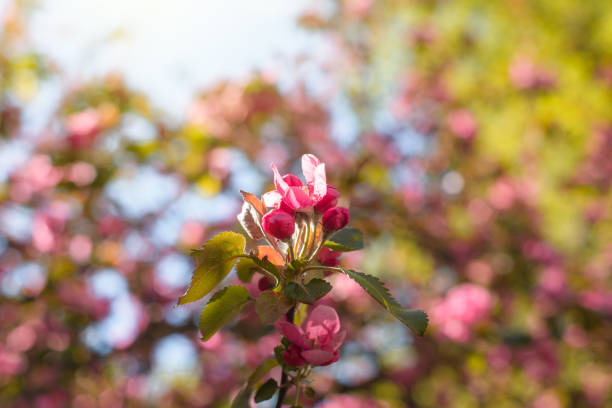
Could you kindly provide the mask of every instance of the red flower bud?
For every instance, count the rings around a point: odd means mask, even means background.
[[[342,255],[341,252],[334,251],[326,247],[322,247],[317,256],[318,259],[323,266],[336,267],[340,263],[338,258]]]
[[[327,187],[327,191],[325,195],[315,206],[316,212],[323,213],[329,209],[336,206],[340,195],[336,188],[328,184]]]
[[[339,230],[343,228],[348,224],[350,217],[348,209],[343,207],[334,207],[327,210],[324,214],[322,218],[322,223],[324,230],[329,231],[335,231]]]
[[[295,228],[295,222],[293,216],[282,210],[272,210],[263,217],[262,224],[264,230],[269,234],[280,240],[285,240],[289,238],[293,235]]]
[[[268,277],[264,276],[265,277],[260,278],[258,282],[258,286],[259,290],[263,292],[264,291],[273,288],[273,283]]]

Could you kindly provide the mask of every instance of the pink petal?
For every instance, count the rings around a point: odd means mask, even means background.
[[[312,194],[315,201],[317,202],[325,196],[327,192],[327,184],[326,179],[325,164],[322,163],[315,168],[314,173],[314,179],[312,185]]]
[[[341,330],[343,331],[338,332],[333,338],[328,347],[332,348],[330,349],[334,351],[335,351],[341,346],[344,341],[346,337],[346,330]]]
[[[308,347],[304,340],[304,334],[301,328],[293,324],[286,322],[278,322],[278,328],[282,335],[294,344],[302,348],[306,348]]]
[[[312,200],[306,191],[301,187],[289,187],[283,198],[283,200],[291,209],[296,210],[312,206],[313,204]]]
[[[301,187],[303,186],[303,182],[295,175],[290,173],[283,176],[283,180],[291,187]]]
[[[319,159],[315,156],[311,154],[306,154],[302,156],[302,171],[306,180],[308,185],[314,184],[315,176],[315,170],[321,163]]]
[[[270,166],[273,171],[274,175],[274,180],[275,186],[277,191],[282,194],[286,194],[287,190],[289,189],[289,185],[284,181],[279,172],[276,166],[272,163]]]
[[[306,322],[306,334],[307,338],[314,339],[321,337],[322,334],[335,334],[339,332],[340,328],[340,323],[339,318],[335,310],[331,307],[323,305],[318,305],[311,313]]]
[[[264,205],[269,208],[279,208],[280,205],[282,200],[282,195],[277,191],[275,189],[264,194],[262,197]]]
[[[319,366],[323,365],[327,365],[333,362],[335,357],[334,353],[321,350],[305,350],[307,351],[302,351],[301,356],[308,362],[313,365]]]

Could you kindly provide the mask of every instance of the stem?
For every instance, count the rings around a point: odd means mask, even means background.
[[[287,392],[288,388],[288,376],[284,369],[283,370],[281,376],[280,383],[280,387],[277,401],[276,408],[281,408]],[[295,311],[295,305],[286,313],[286,317],[289,323],[293,323],[294,319]]]
[[[303,269],[302,272],[305,272],[309,270],[334,270],[339,272],[343,272],[343,269],[338,267],[321,266],[317,265],[311,265],[313,266],[308,266]]]
[[[303,222],[306,230],[306,237],[304,241],[302,249],[300,253],[300,258],[304,257],[307,253],[309,248],[309,244],[311,233],[311,228],[310,223]]]

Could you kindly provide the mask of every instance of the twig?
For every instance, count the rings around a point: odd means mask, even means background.
[[[280,383],[280,387],[277,401],[276,408],[281,408],[287,392],[288,388],[288,376],[284,369],[283,370],[281,376]],[[294,320],[295,310],[295,305],[287,312],[286,316],[287,320],[292,324]]]

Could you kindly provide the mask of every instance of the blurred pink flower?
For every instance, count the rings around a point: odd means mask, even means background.
[[[321,408],[376,408],[381,406],[373,401],[365,398],[348,395],[334,395],[329,397],[328,397],[321,403],[316,407]]]
[[[11,198],[18,202],[24,202],[29,201],[33,194],[44,193],[50,190],[58,184],[62,177],[62,173],[58,168],[54,167],[49,156],[40,154],[32,157],[24,166],[19,169],[12,175]]]
[[[82,235],[75,235],[71,240],[69,246],[69,251],[70,255],[76,262],[81,263],[86,262],[90,257],[92,252],[93,246],[92,240],[88,236]]]
[[[66,171],[65,179],[72,182],[80,187],[89,185],[96,178],[97,172],[95,167],[89,163],[83,162],[76,162],[69,167],[67,173]]]
[[[17,374],[21,372],[25,369],[27,365],[27,361],[23,354],[7,350],[0,344],[0,376],[11,376]]]
[[[180,243],[187,247],[196,247],[201,245],[204,239],[205,233],[205,227],[200,222],[194,221],[186,221],[182,226],[180,231],[179,238]]]
[[[431,315],[432,323],[438,326],[442,334],[451,339],[458,342],[467,342],[471,337],[471,330],[473,326],[487,318],[493,306],[493,300],[491,295],[488,290],[478,285],[466,283],[452,288],[447,294],[445,298],[433,306],[431,310]]]
[[[551,73],[540,67],[535,65],[533,61],[528,57],[524,56],[516,57],[511,64],[509,70],[510,79],[514,86],[519,89],[524,90],[543,88],[548,88],[554,86],[556,82],[554,77]]]
[[[343,342],[346,335],[346,331],[340,329],[340,322],[337,313],[333,308],[323,305],[318,305],[310,314],[304,324],[304,330],[301,328],[291,323],[283,322],[278,323],[279,330],[287,339],[293,343],[291,347],[285,352],[284,357],[288,364],[296,364],[299,366],[307,362],[313,365],[320,366],[328,365],[338,360],[339,356],[338,349]]]
[[[450,112],[447,118],[447,124],[452,133],[459,138],[465,140],[471,140],[475,137],[477,130],[477,124],[471,112],[465,109],[461,109]]]
[[[68,140],[72,147],[80,149],[81,148],[86,148],[92,145],[95,138],[101,130],[101,118],[99,112],[93,108],[89,108],[82,111],[71,115],[67,118],[66,125],[68,136]]]
[[[354,18],[358,18],[362,19],[366,17],[370,11],[370,10],[374,3],[374,0],[345,0],[344,8],[347,14],[348,15]]]

